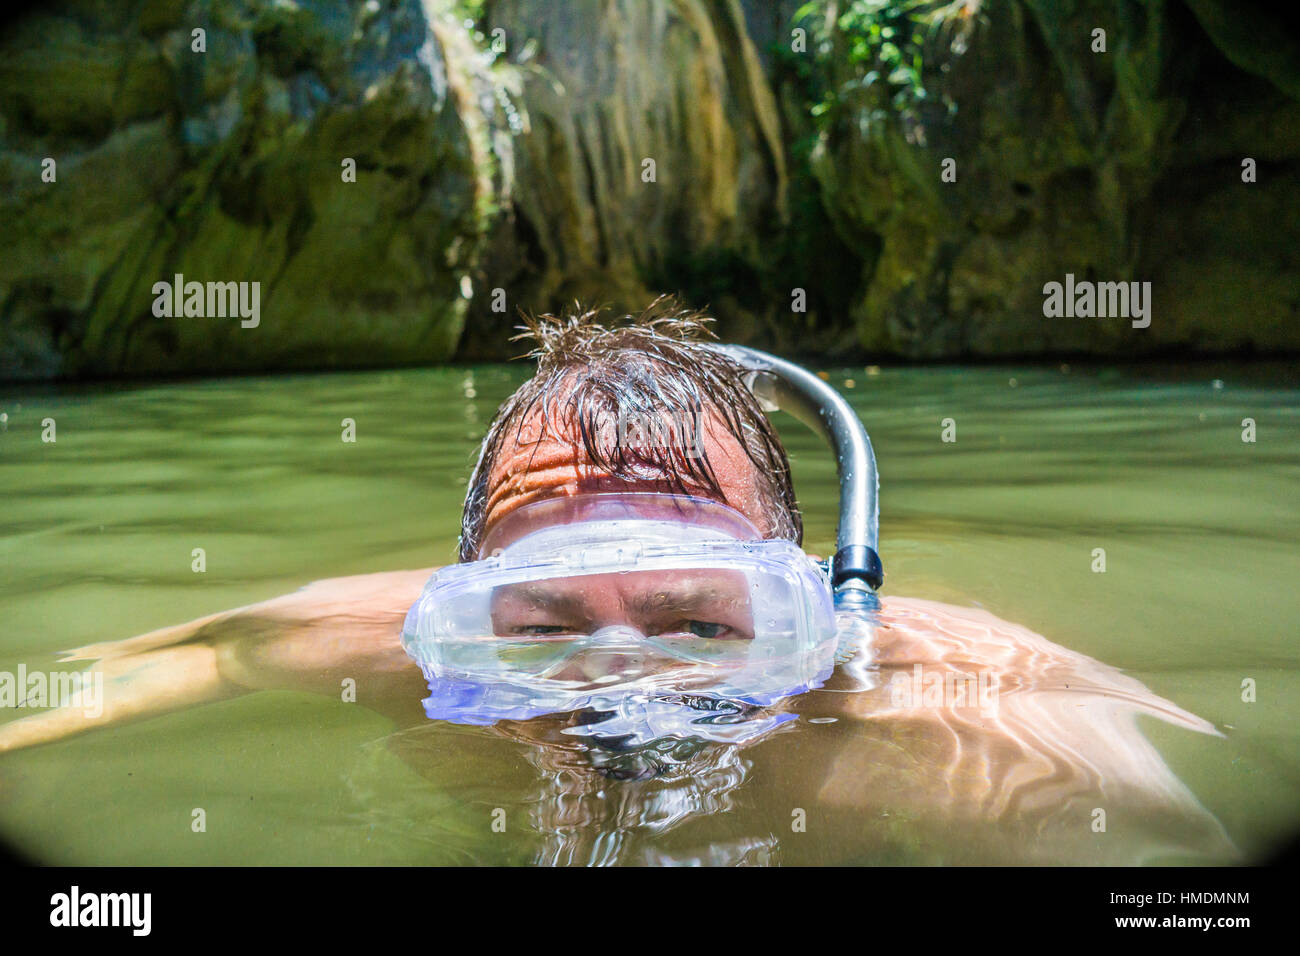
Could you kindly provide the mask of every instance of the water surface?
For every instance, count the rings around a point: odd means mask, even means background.
[[[1246,860],[1260,858],[1300,821],[1300,681],[1297,672],[1300,393],[1288,369],[1206,363],[1175,370],[1032,367],[828,370],[868,424],[882,471],[881,549],[887,570],[886,592],[981,608],[1114,666],[1223,731],[1220,739],[1144,719],[1141,730]],[[1143,855],[1153,833],[1176,849],[1181,824],[1147,811],[1113,815],[1110,842],[972,824],[912,804],[889,779],[911,755],[907,738],[872,739],[870,728],[826,720],[816,692],[798,706],[802,718],[754,747],[678,754],[682,770],[647,782],[593,781],[567,752],[533,747],[520,734],[431,723],[400,726],[360,704],[297,691],[269,690],[0,756],[0,835],[40,861],[63,864],[598,862],[703,863],[1196,862],[1194,852]],[[0,669],[55,667],[60,650],[134,635],[282,594],[319,578],[430,566],[453,560],[464,488],[485,424],[526,370],[490,366],[81,388],[0,388]],[[809,431],[782,416],[811,552],[832,550],[837,492],[832,461]],[[870,799],[830,801],[823,781],[851,737],[868,745],[847,772],[872,782]],[[40,441],[44,418],[56,420],[57,442]],[[356,443],[339,440],[345,418],[356,420]],[[205,549],[207,572],[191,571],[193,548]],[[1255,420],[1258,441],[1242,442],[1242,419]],[[193,809],[206,811],[206,832],[192,832]],[[956,442],[940,440],[946,418],[956,423]],[[1244,679],[1255,681],[1257,700],[1242,701]],[[1105,549],[1106,573],[1093,572],[1096,548]],[[801,833],[791,827],[797,809],[810,821]]]

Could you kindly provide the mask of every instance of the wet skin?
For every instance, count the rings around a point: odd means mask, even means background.
[[[595,689],[616,675],[623,681],[672,672],[680,676],[703,654],[725,667],[725,658],[744,657],[746,645],[755,638],[747,579],[739,572],[711,569],[583,575],[502,586],[493,592],[490,604],[492,634],[528,645],[532,673],[545,673],[550,680],[569,682],[576,689]],[[594,639],[580,647],[574,643],[583,636]]]
[[[895,797],[963,819],[1073,820],[1105,793],[1168,809],[1198,832],[1197,841],[1220,859],[1232,853],[1225,837],[1138,730],[1133,718],[1140,712],[1199,733],[1216,734],[1214,728],[1114,669],[982,611],[886,595],[872,645],[874,690],[839,695],[834,706],[846,724],[870,728],[871,733],[843,734],[789,756],[801,766],[794,776],[815,782],[820,802],[854,811],[872,804],[885,780]],[[0,725],[0,752],[46,743],[82,732],[263,689],[295,689],[337,697],[343,679],[356,679],[358,702],[388,717],[399,730],[427,723],[420,701],[428,694],[423,677],[399,644],[402,621],[433,568],[320,580],[292,594],[118,642],[91,645],[71,651],[66,659],[92,661],[105,676],[104,713],[92,721],[75,709],[49,711]],[[517,444],[508,444],[491,475],[487,530],[528,501],[594,491],[681,491],[653,474],[632,482],[613,479],[589,465],[579,441],[543,432],[537,418],[526,422]],[[742,635],[746,621],[723,599],[711,614],[696,606],[650,617],[612,588],[566,604],[562,617],[539,617],[539,595],[503,595],[497,607],[503,626],[602,627],[620,623],[651,630],[717,625]],[[766,531],[754,469],[733,438],[706,420],[704,443],[723,494],[692,487],[688,492],[721,499]],[[927,699],[916,679],[922,673],[926,682],[980,673],[996,675],[997,709],[976,693]],[[853,684],[852,674],[841,669],[828,684],[829,691]],[[510,735],[527,739],[532,731],[515,727]]]

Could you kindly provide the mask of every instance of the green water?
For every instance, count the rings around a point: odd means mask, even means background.
[[[889,593],[979,607],[1119,668],[1224,731],[1219,739],[1145,720],[1141,725],[1172,769],[1251,861],[1300,824],[1300,681],[1297,670],[1300,395],[1290,369],[1205,364],[1185,369],[953,368],[830,372],[869,426],[882,472],[881,539]],[[285,593],[318,578],[430,566],[452,560],[466,480],[486,422],[524,374],[520,368],[481,367],[57,390],[0,386],[0,669],[51,668],[63,648],[116,640]],[[103,864],[528,862],[550,853],[535,824],[563,794],[523,745],[488,731],[431,724],[401,729],[363,705],[294,690],[267,690],[0,756],[0,836],[42,862]],[[638,839],[635,862],[972,862],[1002,860],[992,843],[896,805],[817,810],[817,789],[798,790],[839,725],[802,723],[743,754],[722,755],[685,790],[666,783],[634,813],[680,815],[681,824]],[[833,465],[812,434],[783,418],[811,552],[832,550],[836,497]],[[797,743],[806,744],[800,773],[773,770]],[[790,836],[791,805],[806,809],[816,825]],[[356,443],[340,441],[342,419],[356,420]],[[1242,442],[1242,418],[1256,420],[1257,442]],[[206,573],[191,571],[192,549],[206,550]],[[57,442],[41,442],[44,418],[56,420]],[[956,442],[941,441],[942,419],[955,419]],[[1106,549],[1106,573],[1092,571],[1094,548]],[[1256,682],[1256,701],[1242,701],[1245,678]],[[193,831],[193,809],[205,810],[206,830]],[[493,810],[503,809],[504,834],[489,826]],[[620,800],[613,786],[583,799]]]

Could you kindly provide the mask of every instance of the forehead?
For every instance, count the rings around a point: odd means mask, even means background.
[[[761,497],[758,472],[739,440],[727,428],[720,414],[707,406],[694,421],[658,416],[600,423],[599,433],[592,437],[601,449],[623,452],[620,474],[615,475],[591,460],[578,423],[562,393],[544,406],[539,402],[503,433],[502,442],[487,479],[488,496],[485,532],[509,513],[526,504],[548,498],[595,492],[627,492],[686,493],[718,500],[744,514],[765,536],[771,532]],[[685,488],[647,453],[645,442],[676,442],[676,453],[703,455],[722,494],[686,477]]]
[[[749,586],[747,576],[739,571],[707,568],[580,575],[501,586],[493,591],[491,600],[494,612],[510,609],[589,610],[614,607],[637,613],[672,612],[725,608],[740,609],[749,607]]]

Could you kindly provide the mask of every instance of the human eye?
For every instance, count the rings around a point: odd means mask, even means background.
[[[685,636],[691,636],[707,640],[740,640],[749,637],[733,627],[723,623],[705,620],[693,619],[687,619],[680,622],[674,627],[669,629],[668,634],[676,633]]]
[[[684,622],[686,630],[698,637],[712,639],[720,637],[730,629],[725,625],[714,622],[692,620]]]
[[[557,624],[520,624],[510,628],[510,634],[520,636],[544,636],[574,633],[574,628]]]

